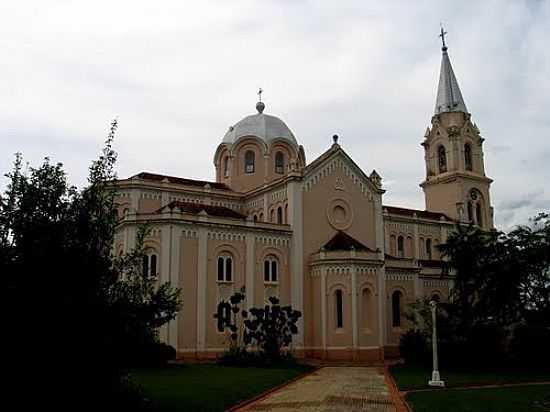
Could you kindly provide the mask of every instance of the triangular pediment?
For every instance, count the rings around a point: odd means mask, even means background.
[[[381,187],[381,177],[376,173],[370,175],[375,177],[375,179],[368,176],[353,160],[338,144],[334,144],[331,148],[321,155],[306,167],[304,173],[305,190],[309,190],[314,185],[321,181],[325,177],[333,174],[338,170],[342,170],[351,180],[355,184],[359,187],[362,192],[368,192],[372,194],[380,195],[385,192]]]

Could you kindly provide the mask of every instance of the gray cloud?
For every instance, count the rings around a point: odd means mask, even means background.
[[[254,112],[257,87],[264,87],[267,112],[280,116],[292,128],[311,161],[329,147],[333,133],[341,135],[341,144],[367,173],[374,168],[391,184],[384,199],[385,203],[422,208],[425,200],[418,184],[424,177],[423,151],[419,144],[432,115],[440,64],[439,21],[445,22],[451,59],[467,105],[486,140],[486,172],[494,180],[492,196],[497,224],[503,227],[523,222],[550,202],[550,192],[544,192],[532,203],[523,194],[539,191],[550,182],[549,154],[550,118],[550,51],[542,39],[550,38],[550,2],[514,1],[459,2],[449,1],[406,2],[320,1],[243,1],[165,2],[162,7],[146,1],[44,2],[35,1],[0,4],[0,43],[5,57],[0,68],[0,171],[7,171],[17,150],[35,165],[47,154],[64,163],[74,184],[84,184],[89,161],[95,157],[107,132],[109,121],[117,114],[121,123],[115,146],[119,153],[119,175],[125,177],[143,170],[203,179],[213,179],[212,155],[229,125]]]

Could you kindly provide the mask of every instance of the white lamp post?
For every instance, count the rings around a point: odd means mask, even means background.
[[[432,314],[432,322],[433,326],[432,339],[433,363],[433,367],[432,376],[428,383],[429,386],[443,387],[445,386],[444,381],[441,380],[438,368],[437,343],[436,320],[436,316],[437,302],[433,300],[430,303]]]

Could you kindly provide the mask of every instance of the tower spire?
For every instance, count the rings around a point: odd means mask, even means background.
[[[447,47],[445,41],[445,36],[447,33],[441,25],[441,31],[439,35],[442,40],[442,57],[439,82],[436,103],[434,113],[438,114],[446,112],[468,112],[465,104],[456,78],[447,52]]]

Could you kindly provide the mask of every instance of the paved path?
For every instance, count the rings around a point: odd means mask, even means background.
[[[324,367],[305,377],[272,393],[266,397],[245,407],[240,411],[262,411],[285,412],[289,411],[342,412],[375,411],[395,412],[396,409],[391,399],[389,390],[385,382],[384,375],[380,369],[372,367]]]

